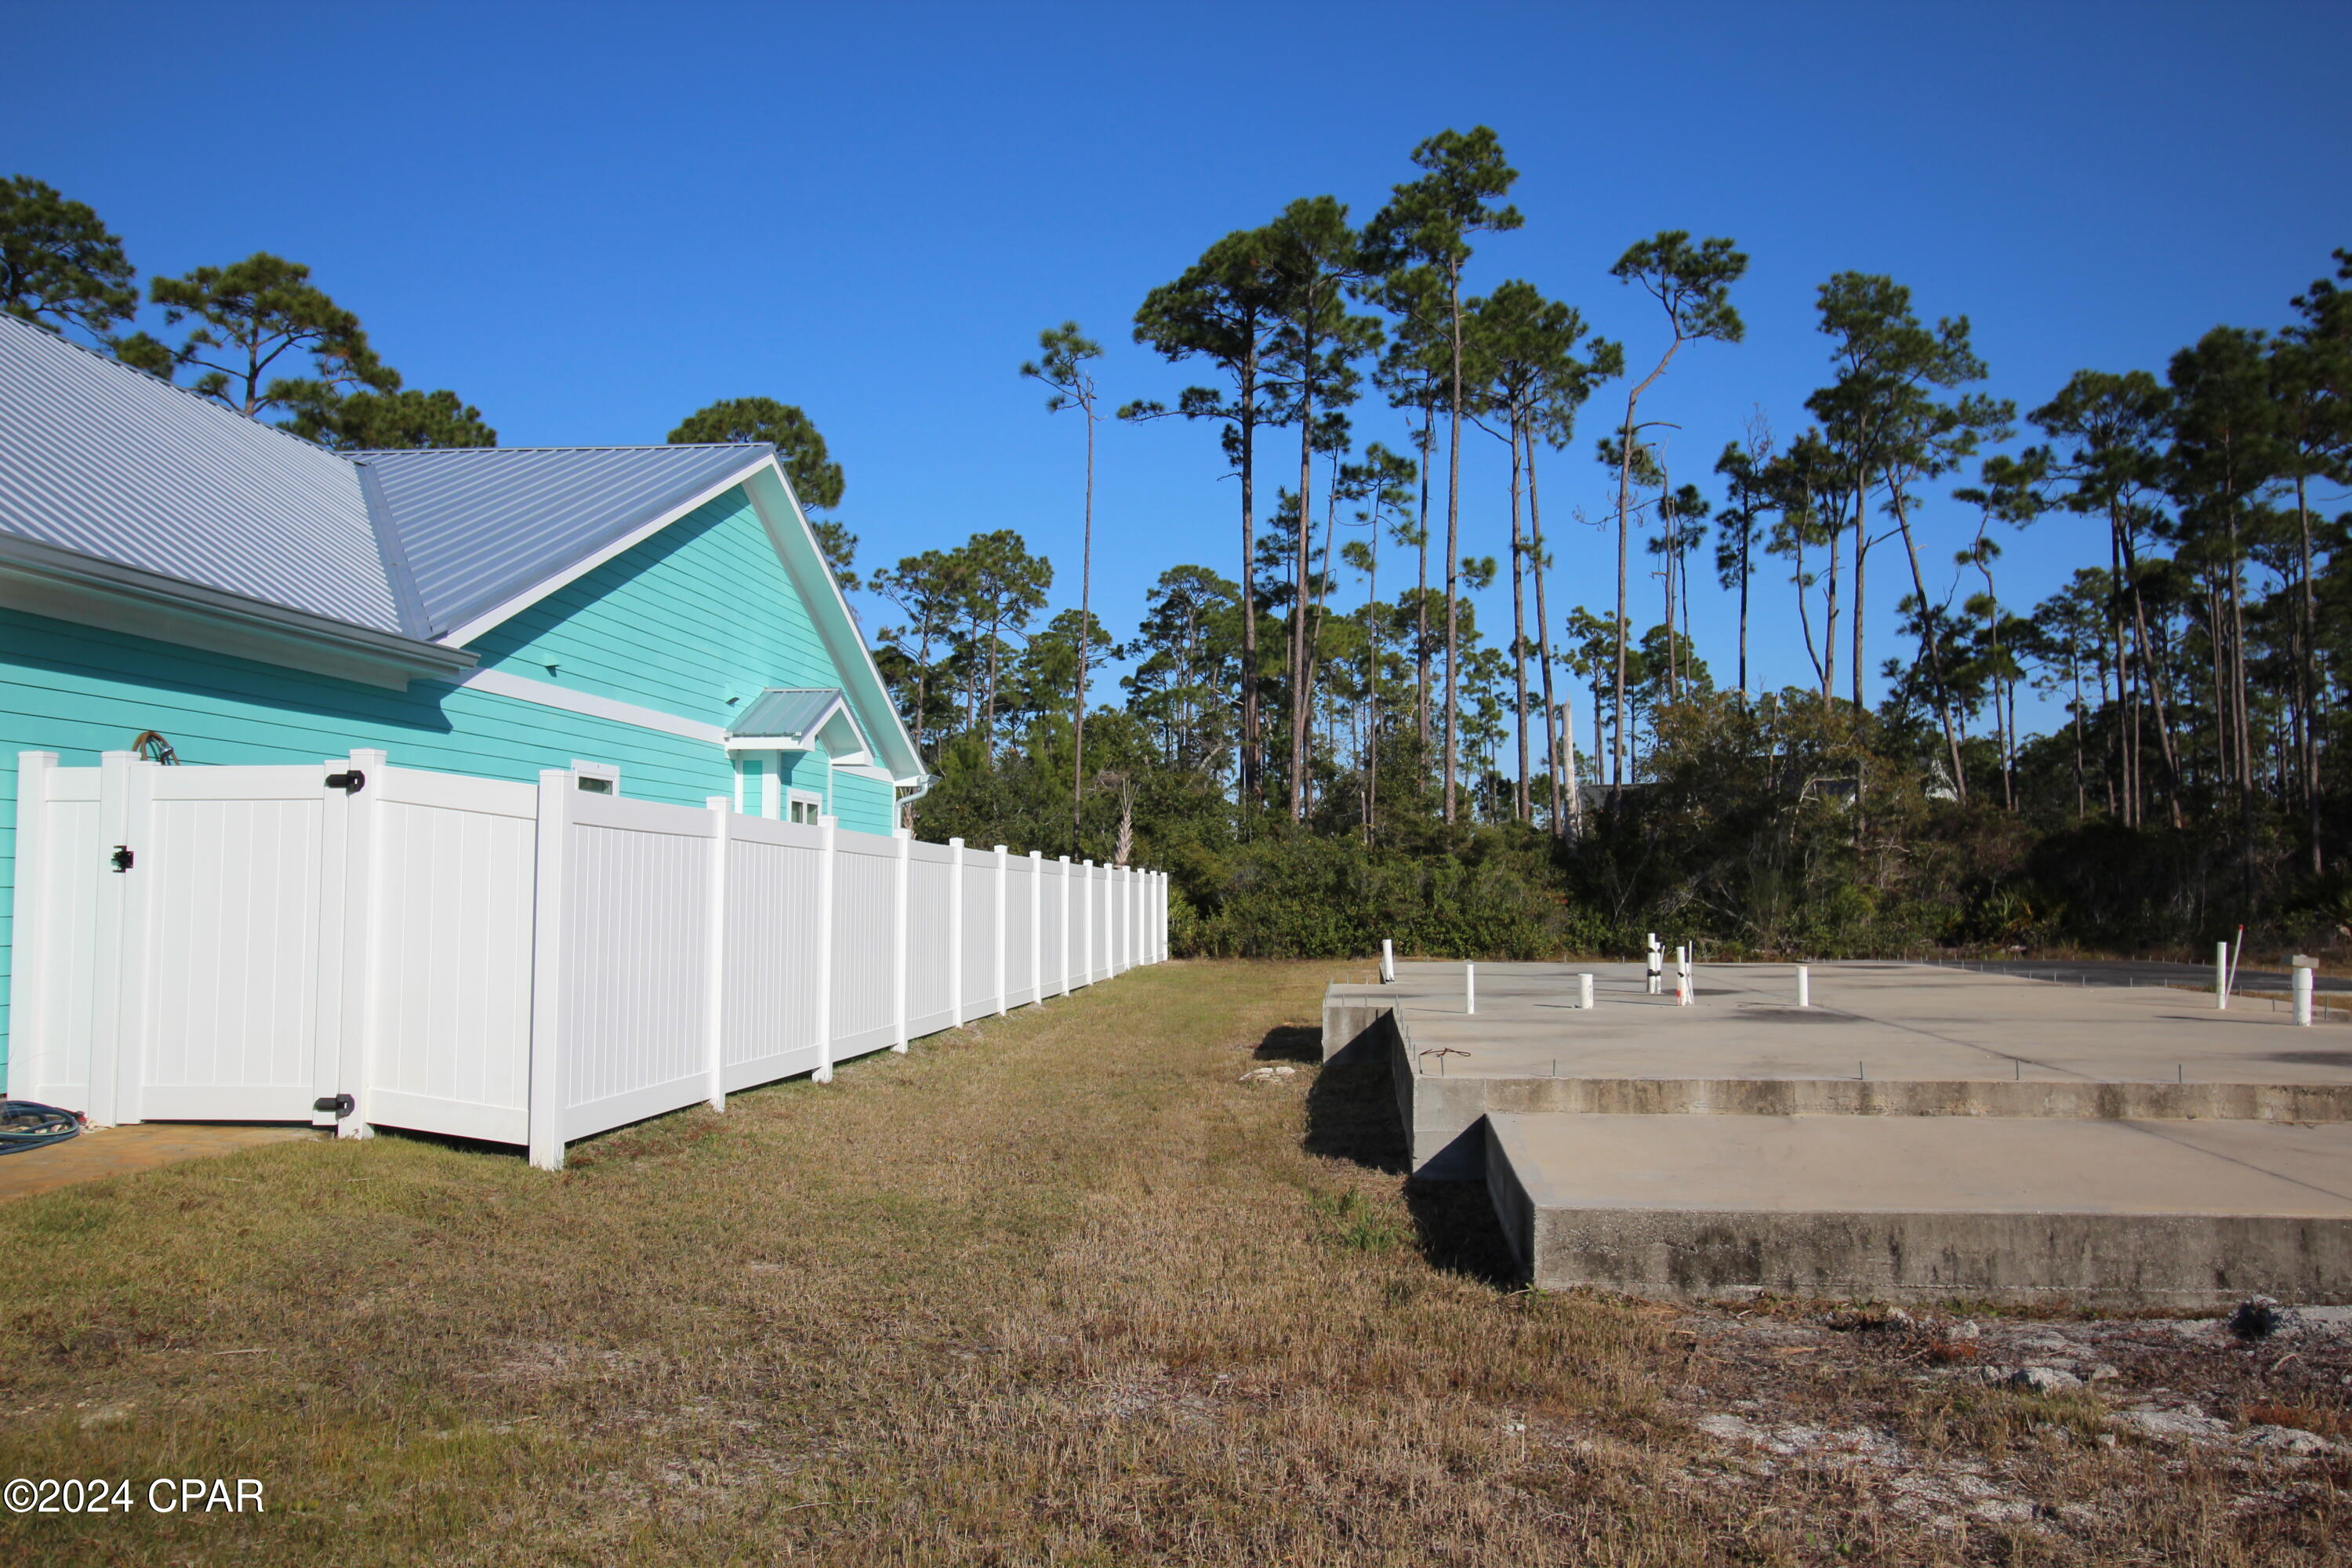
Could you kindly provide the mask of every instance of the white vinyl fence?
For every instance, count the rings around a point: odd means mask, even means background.
[[[99,1123],[161,1120],[306,1120],[363,1137],[377,1124],[528,1146],[534,1164],[559,1169],[567,1141],[803,1072],[826,1081],[836,1062],[1059,994],[1165,956],[1166,878],[1159,873],[887,837],[738,815],[719,796],[703,810],[626,799],[581,773],[548,771],[536,786],[392,766],[379,751],[319,765],[165,767],[112,752],[95,768],[59,767],[53,753],[20,753],[8,1093],[83,1111]]]

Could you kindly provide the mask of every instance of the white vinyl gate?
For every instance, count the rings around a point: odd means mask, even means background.
[[[548,772],[536,785],[394,767],[380,751],[316,765],[165,767],[112,752],[95,768],[60,768],[52,753],[20,754],[9,1094],[83,1110],[98,1122],[173,1120],[310,1121],[361,1136],[378,1124],[529,1146],[535,1163],[560,1167],[565,1141],[801,1072],[829,1079],[835,1062],[1053,995],[1165,955],[1166,878],[1156,873],[941,846],[741,816],[716,796],[703,811],[596,793],[573,773]]]

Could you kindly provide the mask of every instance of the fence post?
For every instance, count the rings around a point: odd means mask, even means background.
[[[382,1015],[376,957],[382,910],[382,791],[387,783],[388,752],[377,749],[356,749],[349,753],[348,766],[378,787],[356,792],[329,792],[343,797],[344,865],[340,1007],[336,1061],[332,1064],[333,1091],[353,1096],[354,1110],[336,1125],[339,1138],[369,1138],[375,1133],[369,1112],[371,1088],[376,1070],[377,1020]]]
[[[951,853],[949,900],[949,922],[948,943],[950,1026],[959,1027],[964,1023],[963,998],[964,849],[966,842],[958,836],[948,840]]]
[[[835,897],[837,865],[837,819],[830,815],[819,816],[822,844],[816,1010],[819,1032],[819,1064],[812,1075],[814,1082],[829,1083],[834,1079],[833,1053],[834,1033],[833,1005],[835,954]]]
[[[529,1104],[527,1114],[530,1163],[545,1171],[562,1170],[565,1151],[563,1089],[561,1067],[565,867],[570,806],[574,792],[574,775],[567,770],[548,770],[539,773]]]
[[[143,1058],[137,1015],[139,999],[144,995],[143,958],[145,928],[142,888],[127,873],[97,876],[89,1119],[98,1124],[124,1124],[139,1121],[140,1069]],[[107,752],[100,757],[100,853],[122,845],[137,855],[149,849],[146,768],[131,752]]]
[[[912,828],[893,828],[897,852],[894,866],[894,909],[892,969],[894,1052],[904,1055],[909,1050],[908,1018],[908,994],[909,899]]]
[[[1002,1017],[1007,1014],[1006,914],[1009,870],[1007,846],[994,845],[994,924],[993,963],[995,985],[996,1015]]]
[[[726,795],[706,796],[706,805],[712,814],[713,829],[707,921],[706,990],[705,994],[707,1093],[708,1103],[716,1111],[725,1111],[724,1059],[727,945],[727,880],[730,854],[732,800]]]
[[[1044,1000],[1042,941],[1043,937],[1042,906],[1044,883],[1042,851],[1029,851],[1031,894],[1029,903],[1030,929],[1030,985],[1032,1005],[1042,1006]]]
[[[1066,854],[1058,857],[1062,891],[1059,906],[1059,929],[1057,943],[1058,994],[1066,997],[1071,994],[1072,984],[1071,939],[1072,935],[1075,891],[1072,877],[1071,857]]]

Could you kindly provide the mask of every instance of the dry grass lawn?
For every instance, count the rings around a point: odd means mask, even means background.
[[[405,1138],[283,1145],[28,1199],[0,1209],[0,1477],[255,1477],[267,1483],[264,1516],[0,1517],[0,1562],[32,1563],[1284,1563],[2341,1562],[2352,1531],[2343,1462],[2115,1439],[2094,1397],[2024,1395],[1948,1376],[1908,1338],[1787,1309],[1743,1316],[1513,1290],[1480,1188],[1407,1189],[1392,1112],[1374,1075],[1312,1065],[1323,965],[1177,963],[844,1068],[833,1086],[791,1082],[577,1145],[561,1177],[502,1154]],[[2261,1411],[2315,1431],[2342,1411],[2335,1363],[2313,1347]],[[1806,1458],[1860,1446],[1900,1463]],[[1268,1060],[1298,1068],[1268,1084],[1240,1081]]]

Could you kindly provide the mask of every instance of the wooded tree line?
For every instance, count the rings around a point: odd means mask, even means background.
[[[1037,679],[1074,676],[1079,627],[1130,665],[1094,846],[1117,828],[1203,857],[1187,886],[1207,920],[1307,836],[1350,840],[1360,879],[1390,858],[1475,856],[1482,825],[1553,841],[1513,873],[1538,948],[1588,920],[1631,931],[1671,910],[1728,941],[1765,944],[1834,928],[1851,946],[1984,938],[2177,940],[2221,912],[2352,919],[2352,897],[2332,877],[2344,834],[2327,786],[2352,633],[2340,504],[2352,470],[2347,253],[2264,328],[2218,327],[2158,369],[2082,371],[2025,411],[1992,393],[1966,315],[1925,316],[1895,279],[1839,272],[1816,290],[1824,382],[1782,419],[1762,406],[1701,476],[1672,469],[1666,439],[1674,379],[1731,370],[1746,258],[1731,239],[1666,231],[1629,246],[1610,274],[1654,304],[1649,328],[1622,343],[1594,337],[1579,308],[1512,277],[1474,291],[1472,260],[1521,222],[1505,201],[1516,178],[1491,131],[1429,138],[1387,203],[1359,226],[1333,196],[1293,201],[1263,227],[1228,234],[1139,304],[1132,335],[1200,383],[1119,405],[1118,420],[1205,425],[1237,492],[1231,572],[1198,561],[1168,568],[1125,645],[1068,612],[1040,627],[1050,584],[1002,618],[1003,537],[904,562],[889,580],[909,625],[885,629],[898,680],[948,779],[926,809],[982,837],[1043,825],[1037,758],[1075,728],[1075,686],[1056,713]],[[1615,538],[1613,603],[1558,603],[1545,506],[1596,406],[1589,447],[1612,500],[1597,521]],[[2003,593],[2002,543],[2021,529],[2062,530],[2084,564],[2040,604]],[[1751,615],[1768,595],[1790,595],[1810,683],[1771,693],[1751,683]],[[2133,834],[2145,875],[2127,895],[2080,887],[2064,848],[2112,827]],[[1507,521],[1465,529],[1463,442],[1502,441],[1508,493],[1467,513]],[[1724,868],[1773,837],[1807,844],[1799,882],[1769,895]],[[1701,658],[1690,606],[1716,591],[1733,599],[1736,636]],[[1872,647],[1873,563],[1893,572],[1897,647]],[[1356,439],[1355,422],[1381,402],[1409,420],[1405,450]],[[2021,693],[2052,698],[2065,721],[2043,735],[2020,725]],[[1482,630],[1469,596],[1500,582],[1511,625]],[[986,701],[1009,660],[1007,634],[1024,648],[1019,700]],[[1085,842],[1090,770],[1058,758]],[[1759,911],[1843,909],[1827,928]]]
[[[1580,309],[1491,264],[1520,223],[1502,146],[1482,127],[1424,141],[1387,202],[1360,224],[1335,196],[1307,197],[1216,241],[1139,301],[1129,330],[1191,385],[1121,399],[1099,384],[1100,346],[1072,321],[1048,329],[1019,372],[1069,414],[1079,559],[1062,574],[1009,529],[907,556],[865,582],[888,608],[878,656],[939,784],[916,807],[925,833],[1174,866],[1192,942],[1232,951],[1350,951],[1381,934],[1419,931],[1433,950],[1541,952],[1676,919],[1725,942],[1861,952],[1935,941],[2180,942],[2221,917],[2352,925],[2337,755],[2352,633],[2347,253],[2262,327],[2218,327],[2156,368],[2083,370],[2024,410],[1992,393],[1966,315],[1925,316],[1895,279],[1840,272],[1817,289],[1823,383],[1795,409],[1759,408],[1701,475],[1673,463],[1674,391],[1691,376],[1736,374],[1745,258],[1732,239],[1667,231],[1628,246],[1610,275],[1650,307],[1622,343],[1596,337]],[[120,241],[88,207],[24,175],[0,185],[0,307],[331,447],[492,444],[497,433],[454,392],[412,390],[302,265],[265,254],[139,285]],[[1099,435],[1198,428],[1235,485],[1228,555],[1169,566],[1124,640],[1095,615],[1090,579]],[[772,441],[845,586],[857,587],[841,468],[802,409],[760,396],[714,403],[680,422],[672,441]],[[2032,604],[2004,589],[2003,543],[2021,530],[2060,531],[2082,563],[2060,591]],[[1552,551],[1566,521],[1598,526],[1615,547],[1612,590],[1600,605],[1563,602]],[[1751,613],[1774,595],[1791,608],[1807,681],[1770,692],[1751,681]],[[1895,647],[1869,644],[1873,562],[1895,574]],[[1465,447],[1502,443],[1502,494],[1465,495]],[[1726,594],[1733,632],[1701,650],[1693,604]],[[1124,665],[1117,704],[1086,709],[1104,667]],[[2064,716],[2044,733],[2020,722],[2021,696]],[[1406,428],[1395,446],[1359,436],[1376,417]]]

